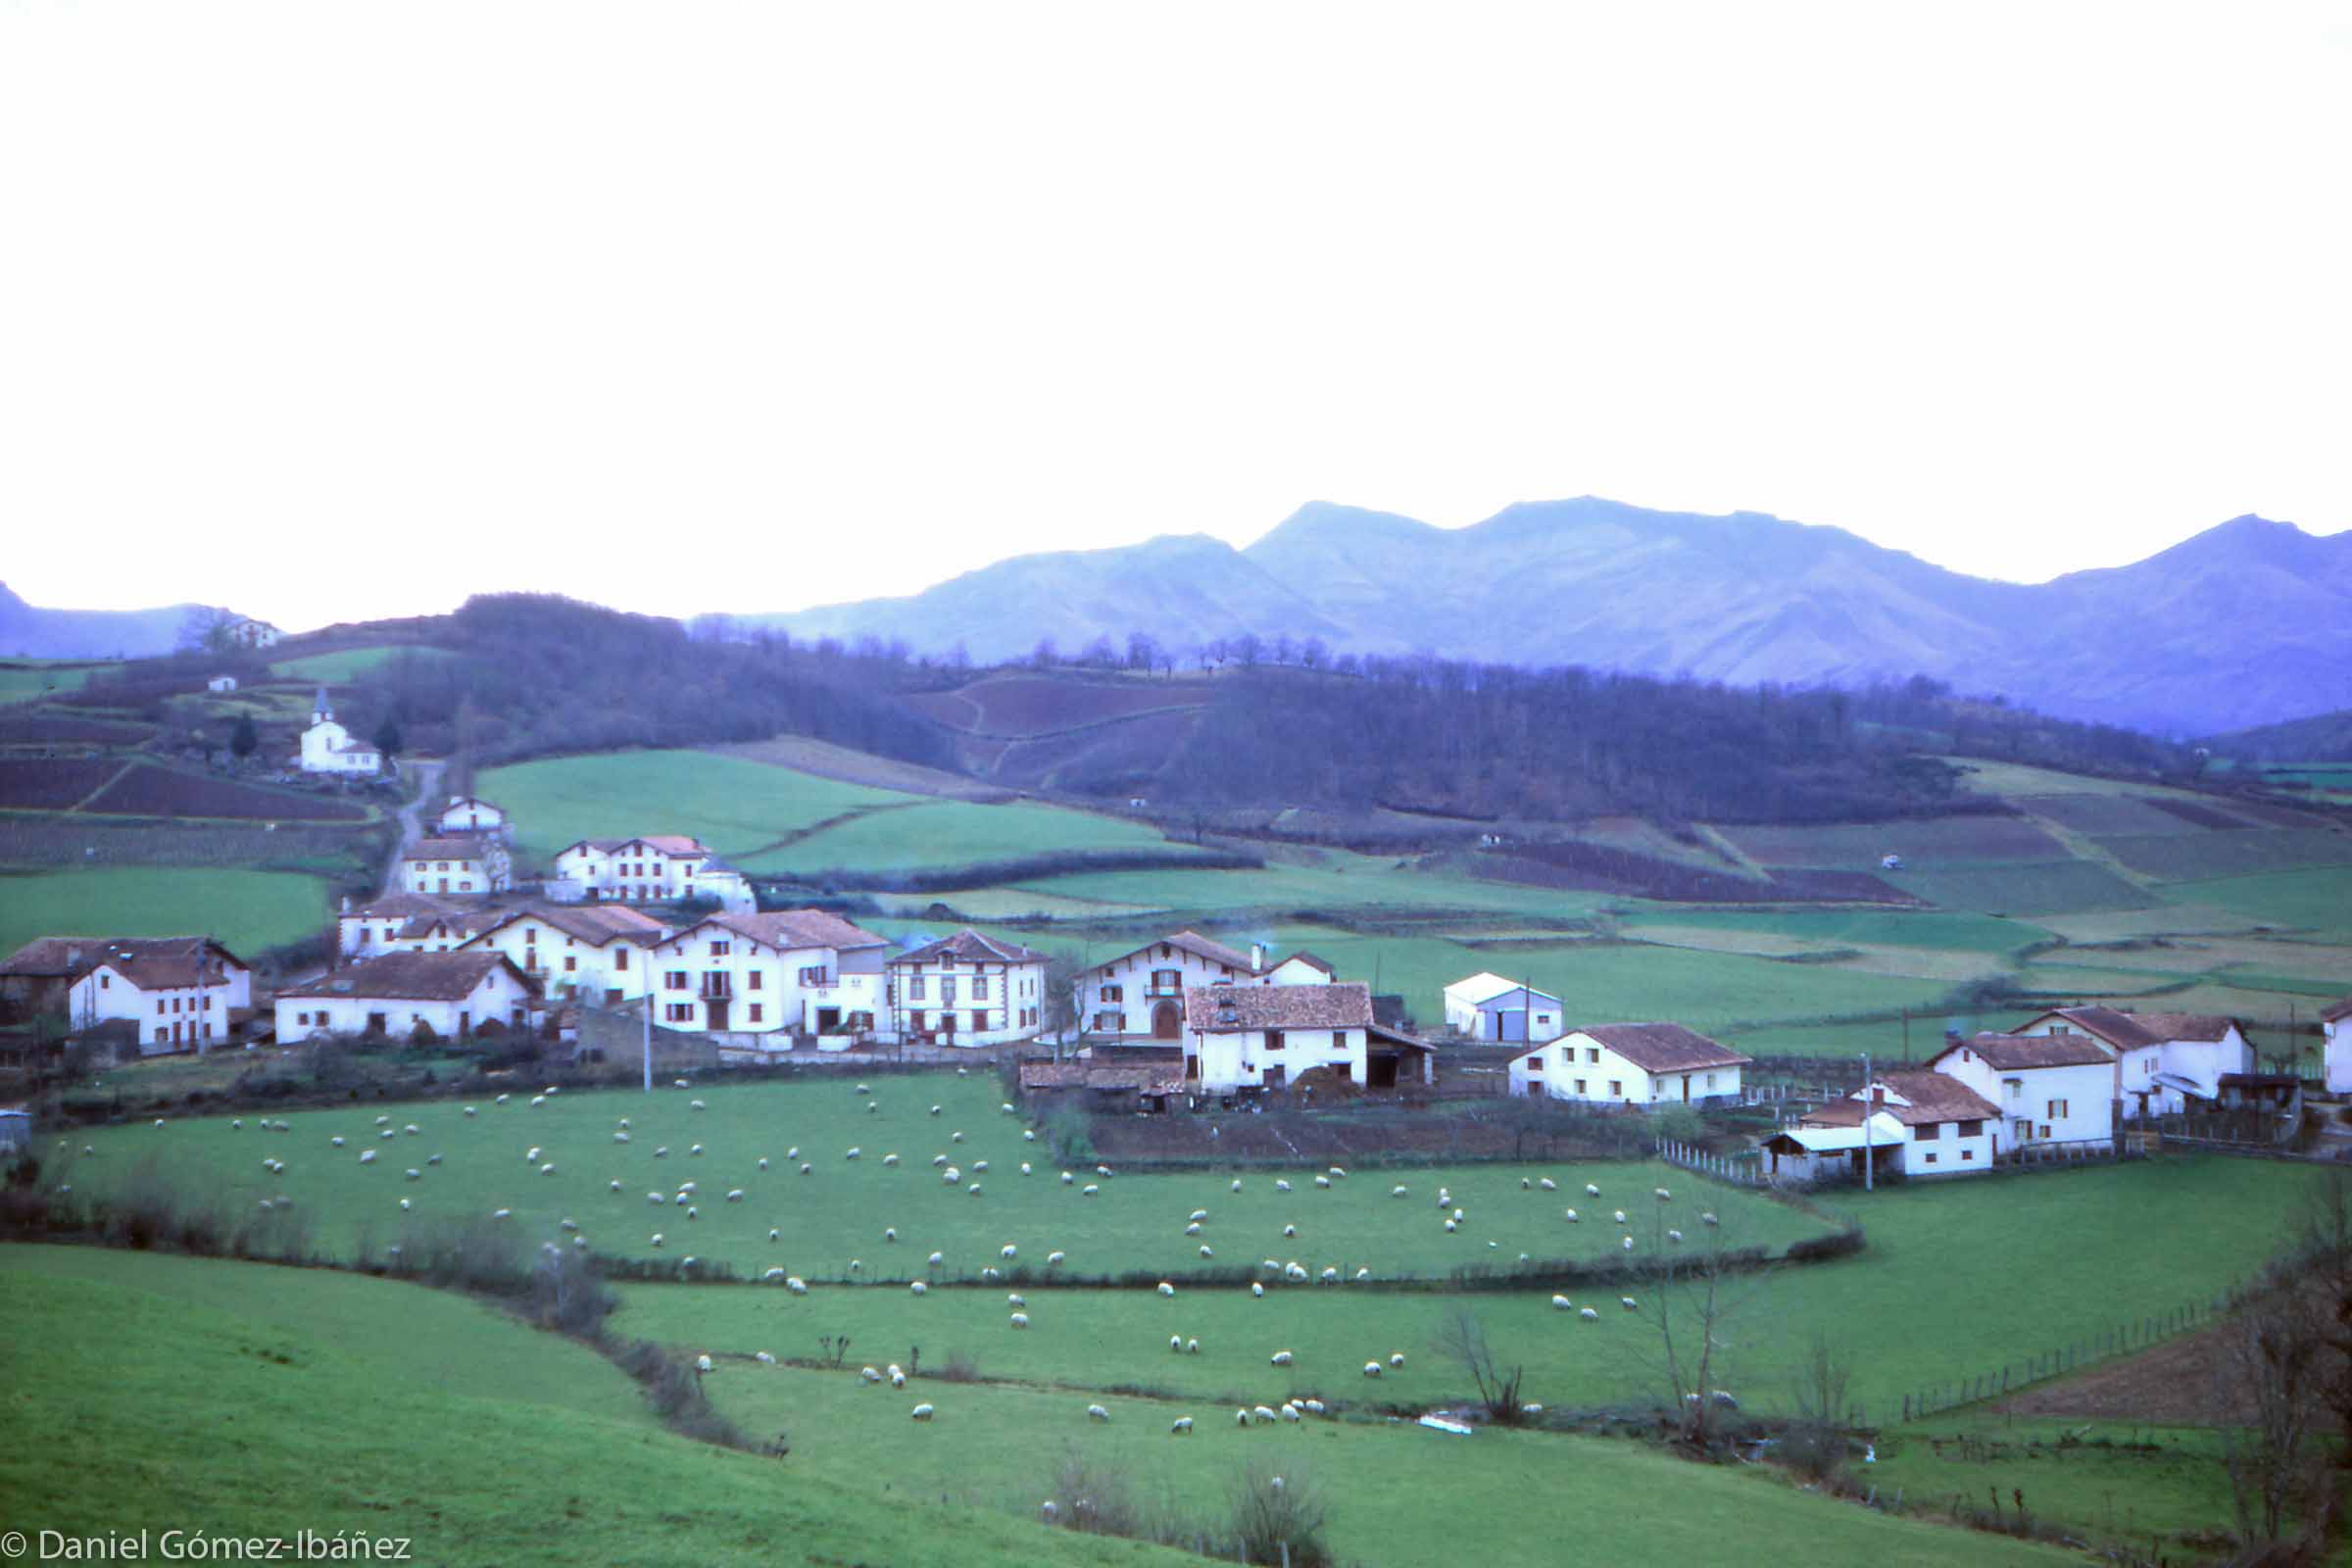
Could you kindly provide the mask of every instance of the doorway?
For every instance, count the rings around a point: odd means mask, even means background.
[[[1151,1035],[1153,1039],[1174,1040],[1180,1038],[1181,1026],[1181,1009],[1174,1001],[1162,1001],[1153,1007]]]

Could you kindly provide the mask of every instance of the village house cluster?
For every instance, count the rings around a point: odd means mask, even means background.
[[[255,1006],[250,966],[212,938],[39,938],[0,963],[0,996],[150,1054],[343,1037],[462,1039],[553,1028],[584,1006],[646,1010],[646,1026],[706,1037],[738,1054],[887,1047],[969,1048],[1052,1042],[1055,1058],[1021,1062],[1023,1087],[1142,1108],[1274,1091],[1352,1093],[1430,1086],[1446,1049],[1516,1047],[1494,1070],[1510,1095],[1624,1111],[1741,1104],[1752,1058],[1672,1020],[1571,1024],[1563,999],[1522,980],[1482,971],[1443,988],[1444,1044],[1410,1032],[1399,998],[1380,998],[1307,951],[1274,957],[1181,929],[1088,965],[1067,980],[1065,1027],[1051,1029],[1048,956],[968,928],[899,944],[825,909],[760,910],[748,879],[693,837],[666,834],[580,841],[560,852],[536,898],[515,904],[508,813],[471,795],[449,799],[400,854],[389,893],[337,913],[330,966]],[[1975,1174],[2023,1152],[2111,1145],[2130,1124],[2187,1110],[2277,1102],[2297,1081],[2261,1075],[2241,1026],[2224,1016],[2055,1007],[2011,1032],[1953,1035],[1921,1066],[1874,1072],[1862,1090],[1792,1115],[1759,1150],[1769,1179],[1804,1182],[1862,1168],[1919,1178]],[[2323,1011],[2328,1089],[2352,1092],[2352,998]],[[321,695],[305,750],[334,768],[359,756]]]

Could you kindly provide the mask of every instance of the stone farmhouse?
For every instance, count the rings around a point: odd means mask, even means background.
[[[1508,1062],[1511,1095],[1624,1106],[1738,1103],[1741,1093],[1741,1071],[1752,1059],[1688,1027],[1668,1021],[1583,1026],[1519,1054]]]
[[[984,1047],[1036,1035],[1041,1021],[1048,960],[1045,955],[1018,945],[997,941],[967,929],[891,956],[885,964],[885,1012],[879,1038],[891,1043],[904,1041]]]
[[[512,888],[511,856],[502,842],[487,833],[424,836],[402,850],[399,877],[402,892],[439,896],[480,897],[508,891]]]
[[[112,1024],[135,1037],[144,1055],[228,1045],[251,1006],[251,968],[219,943],[201,936],[156,939],[51,937],[35,939],[0,963],[0,992],[33,1012],[63,1012],[74,1030],[86,1031]]]
[[[276,1039],[286,1043],[324,1036],[460,1039],[530,1029],[540,1002],[529,978],[499,951],[479,951],[465,953],[398,953],[381,956],[368,962],[333,971],[314,982],[280,991],[275,1000]]]
[[[322,775],[373,777],[382,771],[383,758],[374,746],[354,739],[343,725],[335,721],[325,688],[321,686],[317,693],[312,723],[302,736],[297,765],[301,771]]]
[[[2126,1121],[2209,1106],[2221,1099],[2225,1085],[2254,1072],[2254,1051],[2233,1019],[2218,1015],[2130,1012],[2101,1006],[2076,1006],[2049,1010],[2014,1032],[2024,1036],[2080,1035],[2106,1052],[2114,1065],[2111,1097]]]

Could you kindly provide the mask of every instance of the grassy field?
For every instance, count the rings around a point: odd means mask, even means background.
[[[928,803],[926,798],[865,787],[713,753],[670,749],[544,760],[487,770],[478,779],[476,793],[507,808],[514,821],[518,847],[529,858],[543,862],[564,847],[584,838],[675,833],[695,835],[726,857],[742,856],[847,811]]]
[[[2101,865],[2084,859],[2018,864],[1983,864],[1886,872],[1886,878],[1914,896],[1947,909],[2031,916],[2144,907],[2158,902],[2149,894]]]
[[[273,662],[270,672],[278,678],[335,684],[346,683],[402,656],[423,659],[448,659],[456,656],[441,648],[413,645],[389,645],[337,651]]]
[[[2008,1418],[1973,1407],[1901,1428],[1880,1439],[1870,1480],[1884,1491],[1900,1490],[1917,1504],[1931,1509],[1955,1498],[1968,1507],[1984,1507],[1990,1492],[2009,1509],[2020,1494],[2029,1513],[2101,1541],[2121,1541],[2144,1547],[2152,1535],[2173,1539],[2211,1531],[2231,1516],[2218,1435],[2210,1430],[2096,1421]]]
[[[31,701],[47,695],[76,691],[95,673],[119,667],[114,663],[66,661],[20,660],[0,662],[0,705]]]
[[[2184,905],[2219,908],[2249,922],[2335,936],[2352,935],[2352,870],[2315,868],[2172,884],[2163,889],[2166,898]]]
[[[973,1278],[1010,1244],[1024,1271],[1102,1278],[1136,1269],[1181,1278],[1200,1269],[1248,1267],[1268,1256],[1390,1279],[1514,1263],[1522,1251],[1546,1260],[1615,1258],[1620,1245],[1605,1209],[1572,1225],[1562,1215],[1590,1179],[1629,1199],[1674,1177],[1666,1167],[1485,1166],[1358,1176],[1316,1188],[1311,1170],[1248,1177],[1237,1195],[1223,1173],[1100,1178],[1086,1165],[1065,1185],[1044,1140],[1025,1142],[1023,1123],[1000,1110],[994,1077],[880,1079],[869,1097],[843,1081],[563,1096],[543,1103],[478,1102],[476,1117],[448,1102],[406,1107],[390,1123],[421,1130],[386,1140],[364,1110],[288,1112],[291,1134],[233,1129],[224,1117],[110,1129],[87,1138],[95,1155],[62,1155],[67,1180],[90,1195],[153,1175],[181,1190],[207,1193],[240,1211],[280,1193],[296,1200],[322,1245],[344,1256],[401,1242],[405,1229],[510,1207],[521,1232],[549,1236],[568,1217],[598,1251],[636,1258],[722,1260],[750,1278],[772,1266],[812,1279]],[[1778,1250],[1828,1226],[1748,1195],[1725,1194],[1717,1204],[1751,1244]],[[1469,1222],[1449,1235],[1433,1200],[1446,1184]],[[1521,1177],[1551,1176],[1569,1197],[1520,1189]],[[1215,1217],[1200,1236],[1186,1235],[1187,1215],[1203,1207]],[[1396,1179],[1420,1195],[1410,1202],[1390,1197]],[[947,1183],[934,1155],[950,1160],[960,1179]],[[263,1171],[265,1156],[286,1161],[283,1176]],[[627,1145],[612,1139],[619,1118],[631,1120]],[[1045,1261],[1057,1249],[1069,1259],[1057,1270]]]
[[[918,1496],[882,1494],[883,1480],[809,1476],[804,1467],[686,1442],[656,1425],[629,1380],[594,1352],[446,1294],[357,1276],[128,1253],[11,1246],[0,1252],[0,1376],[18,1432],[41,1436],[0,1452],[0,1512],[9,1528],[100,1537],[145,1529],[267,1537],[351,1532],[412,1539],[408,1561],[567,1565],[590,1561],[692,1566],[752,1556],[770,1562],[1013,1565],[1180,1563],[1174,1553],[1093,1540]]]
[[[244,956],[318,934],[328,917],[326,886],[319,878],[296,872],[224,868],[104,866],[0,876],[0,953],[8,953],[42,934],[73,934],[140,937],[208,933]]]
[[[1191,847],[1169,842],[1158,829],[1137,821],[1023,802],[990,805],[956,801],[926,801],[907,808],[858,817],[786,846],[744,857],[738,864],[753,873],[803,873],[822,870],[902,871],[956,866],[1064,853],[1126,850],[1190,855]]]

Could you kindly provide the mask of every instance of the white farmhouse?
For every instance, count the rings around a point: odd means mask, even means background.
[[[720,860],[712,850],[692,836],[660,834],[617,840],[581,840],[557,853],[550,896],[625,903],[655,903],[696,898],[713,898],[726,912],[747,914],[756,911],[756,898],[744,873]]]
[[[461,907],[457,901],[396,891],[356,906],[346,898],[337,918],[339,956],[360,961],[388,952],[416,951],[411,943],[401,940],[403,931],[416,921],[455,915]]]
[[[1957,1077],[1933,1070],[1887,1071],[1845,1100],[1823,1106],[1801,1117],[1795,1131],[1845,1129],[1858,1135],[1854,1149],[1842,1152],[1859,1175],[1861,1155],[1859,1133],[1865,1121],[1865,1094],[1869,1104],[1868,1119],[1876,1131],[1891,1124],[1897,1135],[1891,1148],[1882,1148],[1874,1135],[1872,1156],[1881,1172],[1927,1179],[1984,1173],[1992,1168],[2000,1146],[2001,1120],[1999,1108]],[[1778,1175],[1782,1154],[1766,1145],[1767,1166]]]
[[[2173,1013],[2136,1013],[2099,1006],[2076,1006],[2049,1010],[2014,1032],[2026,1036],[2077,1034],[2103,1048],[2115,1062],[2111,1094],[2126,1120],[2184,1111],[2195,1102],[2209,1105],[2220,1098],[2223,1079],[2253,1072],[2254,1051],[2234,1020],[2225,1016]]]
[[[423,837],[402,849],[400,863],[400,891],[416,894],[479,897],[511,888],[511,859],[506,847],[491,835],[461,834]]]
[[[1188,990],[1224,982],[1257,983],[1263,950],[1246,954],[1188,929],[1175,933],[1084,970],[1074,981],[1075,1016],[1084,1035],[1102,1037],[1139,1037],[1173,1043],[1184,1037],[1185,1001]]]
[[[2352,1094],[2352,997],[2348,997],[2322,1010],[2321,1021],[2325,1044],[2325,1086],[2329,1094]]]
[[[143,1055],[227,1044],[233,1027],[231,1013],[251,1006],[251,969],[217,941],[192,936],[155,939],[55,937],[36,938],[0,964],[0,990],[37,1011],[64,1010],[71,1028],[83,1031],[118,1020],[134,1028]]]
[[[302,735],[298,766],[305,772],[344,776],[373,776],[381,771],[382,756],[373,746],[354,740],[345,727],[335,721],[325,688],[320,686],[316,699],[312,724]]]
[[[495,804],[470,796],[453,796],[441,809],[435,823],[436,830],[443,834],[481,833],[504,837],[510,825],[507,812]]]
[[[1300,951],[1265,967],[1259,978],[1262,984],[1277,986],[1299,985],[1326,985],[1338,982],[1337,968],[1309,952]]]
[[[1505,1043],[1548,1041],[1557,1038],[1565,1024],[1561,999],[1490,972],[1482,972],[1448,985],[1443,993],[1446,1025],[1451,1030],[1470,1039]]]
[[[804,1029],[820,1035],[870,1033],[883,1009],[884,967],[891,946],[888,940],[820,909],[714,914],[660,942],[654,955],[659,976],[656,1022],[672,1029],[762,1034]]]
[[[323,1036],[424,1037],[451,1040],[527,1029],[539,1004],[530,982],[502,953],[393,953],[357,966],[331,971],[319,980],[281,991],[275,1001],[276,1038],[283,1043]]]
[[[214,693],[234,693],[238,688],[238,682],[235,676],[227,674],[220,674],[211,677],[207,682],[207,690]]]
[[[986,1046],[1029,1038],[1039,1031],[1046,979],[1047,956],[1018,945],[994,941],[967,928],[888,958],[885,987],[888,1020],[879,1037],[888,1042],[918,1038],[952,1046]]]
[[[251,617],[237,617],[227,623],[223,629],[223,635],[228,645],[247,650],[268,648],[276,645],[282,636],[280,629],[270,623]]]
[[[456,952],[495,951],[502,954],[530,979],[543,997],[572,996],[610,1006],[648,994],[653,973],[652,950],[666,936],[666,927],[637,910],[623,906],[536,906],[503,912],[459,945]]]
[[[1277,1089],[1316,1068],[1328,1068],[1361,1086],[1367,1079],[1367,1035],[1373,1024],[1369,988],[1361,982],[1315,985],[1268,986],[1246,981],[1189,988],[1185,994],[1183,1017],[1184,1078],[1205,1091],[1221,1093],[1246,1088]]]
[[[1738,1102],[1741,1089],[1741,1072],[1752,1059],[1676,1022],[1641,1022],[1584,1026],[1523,1052],[1508,1062],[1511,1095],[1641,1107]]]
[[[1931,1069],[1956,1078],[1997,1107],[2003,1125],[1997,1147],[2010,1152],[2036,1143],[2110,1143],[2114,1134],[2113,1110],[2114,1061],[2107,1049],[2082,1035],[2030,1036],[1985,1033],[1948,1044],[1926,1063]]]

